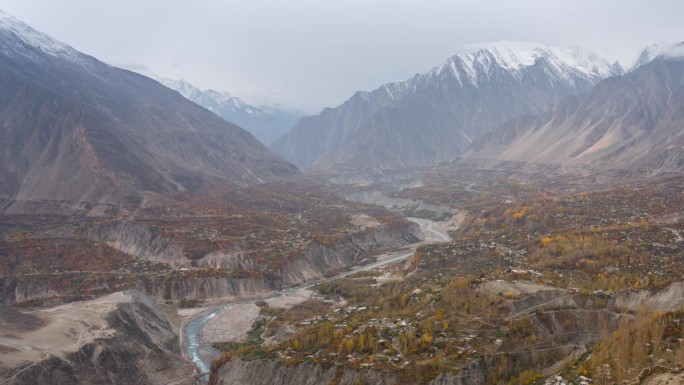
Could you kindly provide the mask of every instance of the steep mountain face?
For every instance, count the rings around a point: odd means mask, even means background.
[[[680,55],[666,54],[622,77],[611,78],[600,83],[587,93],[571,97],[557,104],[547,112],[536,118],[509,122],[502,129],[491,134],[473,144],[463,157],[518,161],[576,166],[590,165],[596,167],[653,172],[684,171],[684,54],[684,46],[680,45],[674,52],[678,50]]]
[[[186,98],[210,110],[228,121],[236,124],[250,132],[265,145],[270,145],[273,141],[282,136],[296,124],[305,113],[294,109],[267,105],[257,106],[250,105],[239,98],[226,93],[222,93],[212,90],[201,90],[185,80],[178,81],[169,79],[161,79],[160,82],[170,88],[177,91]]]
[[[272,153],[247,132],[189,101],[153,80],[131,72],[112,67],[59,42],[2,13],[0,17],[0,127],[0,195],[11,202],[0,210],[9,210],[12,203],[29,200],[60,200],[76,202],[140,202],[146,198],[172,195],[182,191],[210,184],[241,186],[291,177],[298,174],[298,170]]]
[[[513,117],[541,113],[552,104],[567,96],[586,90],[602,79],[623,73],[621,67],[611,64],[594,53],[578,49],[549,48],[529,45],[519,46],[502,45],[480,50],[473,53],[456,55],[426,74],[418,75],[406,81],[387,84],[371,92],[358,92],[338,108],[327,108],[318,116],[306,117],[285,136],[274,143],[271,148],[300,167],[315,171],[363,171],[431,165],[453,159],[477,137],[492,130]]]
[[[658,44],[653,44],[643,49],[632,66],[629,70],[629,72],[633,71],[640,67],[649,63],[659,56],[663,49],[663,47]]]

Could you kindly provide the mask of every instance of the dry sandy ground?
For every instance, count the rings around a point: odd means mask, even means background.
[[[432,228],[437,231],[448,235],[449,231],[455,231],[461,224],[467,215],[466,211],[458,211],[447,220],[446,221],[432,222],[433,226]],[[420,218],[406,218],[409,220],[419,225],[421,232],[422,232],[423,242],[428,243],[435,243],[444,242],[444,239],[429,230],[429,225],[430,221]]]
[[[428,243],[435,243],[444,242],[444,240],[433,232],[429,231],[429,225],[430,221],[420,218],[406,218],[409,220],[417,224],[421,230],[423,242]],[[433,228],[436,229],[436,222]]]
[[[489,281],[482,284],[482,289],[493,294],[497,294],[502,293],[502,294],[511,293],[517,296],[521,294],[529,294],[541,291],[554,290],[552,291],[562,290],[558,288],[529,282],[514,282],[499,280],[494,281]]]
[[[351,223],[354,225],[363,229],[370,228],[375,228],[381,226],[380,222],[379,222],[374,218],[364,214],[355,214],[351,216]]]
[[[684,385],[684,372],[679,373],[666,373],[654,375],[648,378],[642,382],[642,385]]]
[[[311,289],[303,289],[290,294],[271,298],[265,301],[272,307],[276,307],[281,308],[288,309],[311,298],[314,293]]]
[[[445,221],[435,222],[434,229],[447,234],[451,231],[454,231],[458,229],[467,216],[468,213],[465,211],[457,211],[452,217]]]
[[[646,303],[651,311],[657,310],[674,312],[684,307],[684,282],[674,282],[665,289],[655,293],[645,290],[618,296],[616,303],[618,307],[627,309],[637,311]]]
[[[222,312],[207,322],[203,329],[203,340],[209,343],[231,341],[240,342],[245,340],[255,320],[258,318],[260,309],[253,303],[248,303],[235,306]],[[313,293],[311,290],[305,289],[288,294],[267,299],[266,301],[270,307],[275,307],[288,309],[309,299]],[[186,314],[188,310],[195,310],[193,309],[184,309]],[[204,309],[198,309],[200,313]]]
[[[392,281],[397,280],[402,278],[397,274],[396,273],[396,267],[384,267],[379,270],[382,272],[382,275],[375,277],[377,282],[375,285],[379,286],[389,281]]]
[[[50,356],[58,356],[62,357],[67,353],[75,352],[83,345],[97,338],[111,336],[114,331],[109,328],[104,318],[110,312],[115,309],[118,303],[133,301],[132,297],[120,292],[89,301],[75,302],[51,308],[21,312],[25,316],[24,320],[39,319],[38,327],[32,330],[27,330],[19,324],[4,323],[0,325],[0,368],[13,368],[22,363],[35,362]],[[16,320],[21,323],[21,314]]]
[[[177,311],[178,315],[182,318],[188,320],[186,319],[194,318],[194,316],[198,315],[201,313],[205,312],[210,308],[206,307],[200,307],[196,308],[179,308]]]
[[[252,324],[258,316],[259,312],[259,307],[252,303],[235,306],[220,313],[208,321],[202,330],[203,336],[203,340],[209,343],[229,341],[233,341],[240,342],[245,340],[247,333],[252,329]]]

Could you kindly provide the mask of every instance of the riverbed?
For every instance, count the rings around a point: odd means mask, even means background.
[[[183,331],[185,336],[185,353],[192,359],[200,373],[205,374],[209,372],[212,359],[221,356],[219,352],[212,348],[210,344],[202,338],[204,328],[209,321],[225,312],[233,311],[238,312],[245,306],[253,306],[254,302],[258,300],[272,301],[284,297],[293,296],[298,293],[305,291],[318,284],[346,277],[355,273],[379,268],[383,266],[405,260],[413,255],[418,246],[426,243],[445,242],[451,239],[442,229],[444,224],[436,224],[433,220],[416,218],[407,218],[419,225],[423,233],[423,241],[396,252],[378,256],[376,262],[356,267],[332,277],[309,282],[303,285],[274,292],[265,297],[238,301],[224,305],[215,309],[211,309],[200,313],[186,324]],[[233,317],[238,320],[242,317]]]

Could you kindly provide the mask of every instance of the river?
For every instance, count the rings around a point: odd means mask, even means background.
[[[278,291],[265,298],[260,299],[265,300],[285,296],[310,288],[318,284],[342,278],[358,272],[375,269],[393,263],[404,260],[412,256],[419,245],[434,242],[445,242],[451,239],[448,235],[434,228],[434,221],[417,218],[408,218],[420,226],[423,231],[425,241],[404,250],[395,253],[379,261],[366,265],[360,266],[331,277],[310,282],[304,285]],[[184,331],[186,342],[186,354],[191,357],[198,370],[203,376],[209,372],[211,363],[211,356],[220,354],[201,338],[203,328],[208,321],[223,312],[238,308],[243,305],[254,303],[257,299],[237,301],[220,307],[208,314],[196,317],[186,324]],[[207,354],[202,354],[203,349]]]

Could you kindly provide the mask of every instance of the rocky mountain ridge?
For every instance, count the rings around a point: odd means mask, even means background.
[[[240,98],[224,92],[220,92],[210,89],[202,90],[185,80],[160,79],[160,83],[178,92],[188,99],[210,110],[228,121],[236,124],[250,132],[265,145],[269,145],[288,131],[306,114],[302,112],[291,108],[263,105],[257,106],[249,104]]]
[[[565,99],[537,117],[517,119],[507,123],[500,129],[475,142],[462,156],[468,158],[490,159],[571,166],[590,166],[595,168],[640,171],[651,173],[681,172],[684,168],[684,138],[682,134],[684,126],[684,60],[675,47],[673,51],[667,52],[622,77],[611,78],[603,81],[587,93]]]
[[[4,14],[0,18],[0,83],[4,91],[0,99],[0,195],[6,200],[0,210],[8,212],[23,210],[23,202],[42,201],[62,201],[90,211],[99,204],[154,204],[181,192],[213,184],[243,186],[294,177],[299,174],[295,167],[276,156],[241,128],[227,122],[149,78],[105,64],[35,30],[18,20]]]
[[[453,56],[441,65],[424,74],[417,75],[407,81],[390,83],[370,92],[358,92],[339,107],[324,109],[320,115],[304,118],[286,135],[272,144],[272,149],[301,168],[314,172],[372,171],[386,169],[428,166],[453,159],[477,137],[491,131],[512,117],[540,114],[551,105],[567,96],[588,90],[601,79],[623,73],[622,68],[589,51],[528,45],[504,45]]]

